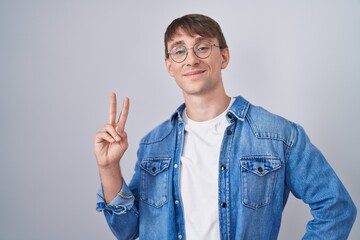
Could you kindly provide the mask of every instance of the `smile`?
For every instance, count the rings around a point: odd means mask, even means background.
[[[184,74],[184,76],[193,76],[201,74],[205,72],[205,70],[194,70],[196,71],[191,71]]]

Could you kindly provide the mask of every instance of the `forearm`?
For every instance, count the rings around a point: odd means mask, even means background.
[[[123,182],[122,178],[119,164],[114,164],[114,165],[106,167],[100,168],[99,166],[99,172],[102,186],[103,190],[104,198],[106,203],[110,203],[116,196],[119,192],[122,187]]]

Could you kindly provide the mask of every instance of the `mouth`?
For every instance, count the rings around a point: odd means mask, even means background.
[[[194,71],[190,71],[182,75],[185,76],[194,76],[199,75],[205,72],[205,70],[192,70]]]

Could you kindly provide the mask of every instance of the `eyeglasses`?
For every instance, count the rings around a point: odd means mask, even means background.
[[[211,53],[212,49],[213,46],[221,48],[221,47],[211,43],[207,41],[201,41],[193,46],[192,48],[186,48],[184,45],[174,46],[168,53],[173,61],[179,63],[184,62],[188,55],[188,49],[193,49],[193,51],[197,57],[201,59],[205,59],[209,57]]]

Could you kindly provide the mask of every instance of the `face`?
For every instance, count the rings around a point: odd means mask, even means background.
[[[201,95],[216,94],[220,91],[223,91],[223,84],[220,70],[225,69],[229,61],[229,52],[227,48],[223,49],[213,46],[210,56],[204,59],[198,58],[193,51],[192,47],[197,44],[200,40],[204,40],[204,38],[198,35],[190,36],[180,29],[177,33],[167,44],[169,50],[173,49],[175,46],[182,45],[188,48],[187,58],[183,62],[179,63],[172,60],[171,57],[165,59],[166,66],[169,73],[176,81],[178,85],[182,90],[185,97],[193,95]],[[219,46],[219,44],[216,38],[206,38],[210,43]]]

